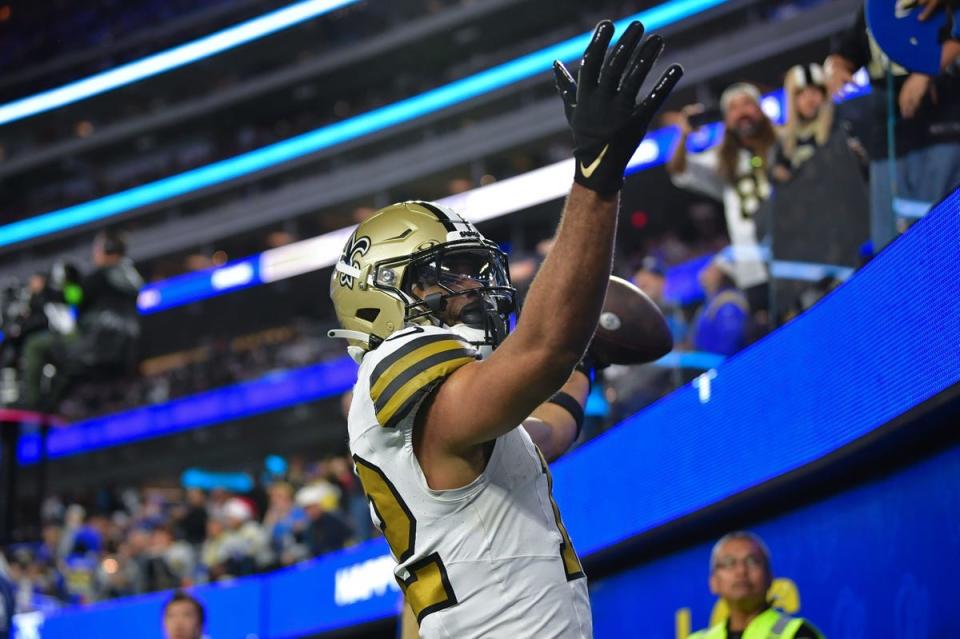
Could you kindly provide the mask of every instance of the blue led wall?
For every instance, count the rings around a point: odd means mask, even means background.
[[[960,609],[955,569],[960,563],[960,525],[955,514],[960,511],[960,446],[889,476],[752,527],[771,548],[775,576],[792,580],[800,597],[798,614],[808,618],[832,639],[960,637]],[[651,562],[590,585],[596,637],[643,637],[647,639],[683,639],[677,631],[677,615],[689,615],[692,631],[708,626],[715,600],[707,588],[710,542]]]

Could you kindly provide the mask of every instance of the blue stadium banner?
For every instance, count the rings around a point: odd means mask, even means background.
[[[751,527],[764,539],[771,551],[775,581],[769,595],[786,612],[808,618],[829,638],[911,638],[960,636],[960,607],[957,603],[956,573],[947,567],[960,566],[960,527],[955,514],[960,510],[960,446],[891,475]],[[591,585],[595,637],[682,638],[724,617],[723,607],[708,591],[710,542],[650,562]]]

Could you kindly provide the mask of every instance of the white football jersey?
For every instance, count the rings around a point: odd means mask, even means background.
[[[453,371],[478,357],[472,346],[448,330],[431,327],[411,327],[395,334],[363,358],[348,418],[350,446],[358,476],[371,503],[372,519],[382,530],[398,564],[394,573],[418,621],[422,638],[548,639],[593,637],[586,578],[551,494],[551,477],[544,458],[521,426],[498,438],[484,472],[467,486],[450,490],[433,490],[428,486],[412,447],[413,420],[422,400]]]

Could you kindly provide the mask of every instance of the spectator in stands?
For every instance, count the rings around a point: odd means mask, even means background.
[[[678,126],[681,134],[677,147],[666,168],[676,186],[698,192],[723,202],[729,237],[734,250],[735,264],[734,281],[747,295],[754,309],[765,309],[768,303],[767,272],[759,253],[754,217],[771,192],[767,174],[773,157],[776,134],[772,123],[760,107],[760,92],[750,83],[737,83],[727,88],[720,97],[725,129],[720,145],[699,153],[688,153],[687,140],[693,130],[690,120],[693,111],[692,107],[665,116],[665,122]]]
[[[737,288],[733,278],[734,274],[734,266],[732,260],[722,251],[716,255],[699,273],[699,281],[705,292],[705,301],[693,319],[691,335],[692,345],[695,350],[731,356],[747,344],[750,313],[750,307],[744,293]]]
[[[296,494],[296,503],[306,512],[309,522],[304,534],[304,541],[312,557],[342,548],[352,541],[354,532],[337,512],[339,497],[336,487],[322,480],[304,487]]]
[[[196,547],[200,546],[205,538],[208,518],[205,495],[201,489],[192,488],[186,491],[186,503],[178,522],[181,536],[190,544]]]
[[[77,305],[77,331],[67,337],[48,331],[43,331],[28,338],[24,346],[23,361],[24,391],[23,404],[28,407],[54,411],[68,387],[81,373],[113,376],[130,372],[135,364],[136,348],[140,330],[137,296],[143,281],[133,264],[126,256],[127,247],[125,235],[114,231],[103,231],[96,236],[93,247],[93,261],[96,267],[81,283],[82,297]],[[57,374],[46,397],[42,397],[42,374],[47,363],[57,367]]]
[[[666,300],[665,296],[666,284],[666,271],[663,260],[653,255],[649,255],[643,258],[640,268],[635,272],[632,279],[634,284],[644,292],[658,307],[665,317],[670,328],[675,342],[679,343],[683,340],[685,327],[675,306]]]
[[[863,66],[867,69],[871,84],[871,134],[870,138],[871,236],[875,250],[879,251],[897,235],[898,227],[893,197],[935,204],[960,184],[960,78],[944,74],[936,77],[912,72],[896,64],[891,64],[868,31],[864,10],[861,6],[855,22],[842,38],[824,64],[830,95],[838,92],[852,80],[853,73]],[[887,115],[894,119],[894,159],[888,158]],[[945,33],[941,37],[949,44],[944,50],[957,50],[956,37]],[[887,72],[892,75],[895,99],[887,91]],[[895,162],[895,185],[890,180],[889,161]]]
[[[165,639],[202,639],[205,620],[205,610],[200,601],[182,590],[177,590],[165,604],[163,610],[163,629]]]
[[[768,591],[773,581],[770,554],[762,539],[750,532],[738,531],[723,536],[714,546],[711,554],[709,586],[712,593],[721,598],[728,608],[730,617],[716,625],[692,634],[689,639],[736,639],[756,637],[776,637],[780,639],[822,639],[821,633],[808,620],[791,616],[774,608],[768,598]]]
[[[130,545],[124,542],[120,542],[117,553],[106,555],[100,563],[96,578],[98,595],[102,599],[108,599],[129,596],[144,591],[140,566],[133,560],[129,553]]]
[[[296,541],[302,537],[309,521],[303,509],[294,503],[293,486],[283,481],[272,484],[268,490],[269,496],[269,505],[263,521],[263,525],[269,540],[270,549],[273,555],[274,563],[281,565],[289,565],[303,558],[305,554],[303,546]]]
[[[786,109],[787,113],[777,146],[771,173],[777,182],[786,182],[792,179],[794,172],[815,154],[817,149],[828,141],[835,124],[833,102],[827,97],[825,79],[822,68],[817,64],[791,66],[786,75],[784,83]]]
[[[146,590],[151,592],[179,587],[188,584],[192,579],[194,568],[194,551],[186,542],[175,540],[174,533],[170,525],[159,525],[152,531],[146,555],[145,572]]]
[[[673,371],[671,368],[651,364],[636,366],[611,366],[604,370],[603,377],[607,387],[607,397],[612,403],[610,419],[614,422],[633,414],[670,392],[675,386]],[[663,264],[656,256],[648,255],[642,260],[640,268],[634,273],[632,280],[660,309],[669,324],[676,343],[680,343],[682,330],[678,325],[675,309],[668,304],[664,296],[665,282],[665,272]]]
[[[328,462],[327,479],[340,490],[340,511],[345,515],[350,526],[360,537],[364,538],[368,537],[372,524],[369,514],[369,503],[359,483],[359,479],[354,470],[353,465],[345,456],[334,456]]]
[[[211,515],[207,522],[206,538],[201,548],[201,564],[207,570],[206,578],[210,581],[216,581],[227,574],[226,565],[225,543],[227,536],[223,518]]]
[[[58,539],[58,546],[56,555],[58,560],[62,560],[75,552],[77,537],[81,535],[86,517],[86,511],[83,506],[76,504],[71,504],[65,512],[62,531]]]
[[[0,553],[0,639],[10,639],[13,635],[13,618],[15,611],[15,585],[11,579],[9,574],[9,570],[4,557]]]
[[[226,532],[222,545],[222,552],[226,574],[236,577],[251,574],[269,564],[269,549],[266,534],[255,518],[252,506],[244,499],[233,497],[226,502],[223,512]]]

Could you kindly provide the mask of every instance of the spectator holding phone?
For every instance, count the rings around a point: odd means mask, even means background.
[[[770,195],[771,190],[767,175],[777,138],[773,124],[760,108],[760,94],[756,87],[747,83],[735,83],[723,92],[720,102],[725,130],[720,144],[701,153],[690,153],[687,148],[688,137],[694,131],[689,119],[695,108],[688,107],[681,111],[665,115],[664,122],[680,127],[680,141],[666,167],[675,186],[703,194],[723,202],[734,262],[734,281],[747,295],[753,310],[765,309],[767,305],[767,271],[760,255],[754,218],[761,205]]]

